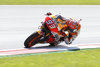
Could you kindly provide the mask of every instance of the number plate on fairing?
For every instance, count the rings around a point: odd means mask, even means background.
[[[45,22],[48,28],[53,32],[58,32],[58,29],[56,25],[53,20],[49,17],[46,17]]]

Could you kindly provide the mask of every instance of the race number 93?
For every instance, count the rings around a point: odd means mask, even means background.
[[[46,22],[49,26],[51,28],[56,28],[56,27],[52,21],[50,20],[46,21]]]

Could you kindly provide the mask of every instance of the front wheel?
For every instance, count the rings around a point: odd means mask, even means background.
[[[39,41],[42,36],[39,34],[37,33],[39,32],[36,32],[32,34],[25,40],[24,44],[25,48],[29,48],[33,46],[38,43],[39,43]]]

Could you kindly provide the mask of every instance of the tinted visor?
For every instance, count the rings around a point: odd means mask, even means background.
[[[77,27],[76,29],[73,29],[69,27],[69,31],[72,33],[76,32],[77,31]]]
[[[74,30],[74,29],[69,28],[69,30],[72,34]]]

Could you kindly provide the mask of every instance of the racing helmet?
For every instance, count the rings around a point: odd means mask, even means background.
[[[79,21],[73,20],[71,20],[68,24],[69,31],[72,33],[76,31],[77,31],[77,29],[79,25]]]

